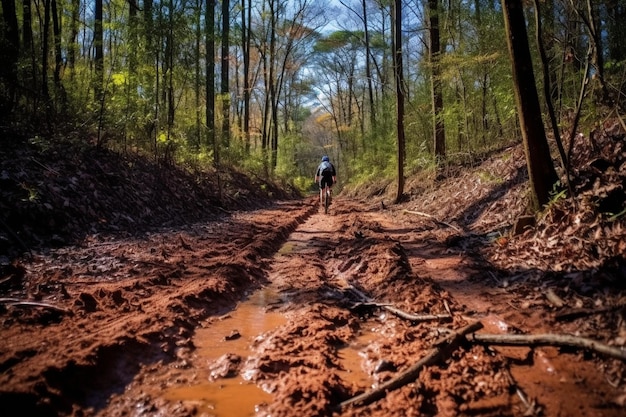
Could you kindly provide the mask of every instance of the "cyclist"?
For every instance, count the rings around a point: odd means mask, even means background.
[[[328,186],[332,192],[332,187],[336,182],[336,171],[334,165],[330,161],[329,156],[323,156],[320,164],[317,169],[315,177],[315,182],[319,183],[320,189],[320,201],[323,205],[323,193],[326,186]]]

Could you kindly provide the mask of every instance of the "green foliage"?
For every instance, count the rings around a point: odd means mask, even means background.
[[[162,3],[155,4],[148,19],[141,11],[131,20],[127,1],[112,0],[105,9],[105,51],[103,80],[96,80],[92,50],[77,40],[93,38],[93,14],[82,7],[75,19],[72,15],[73,2],[60,2],[62,56],[66,61],[57,90],[49,70],[50,103],[44,102],[41,92],[42,15],[32,12],[33,46],[23,51],[18,66],[20,95],[15,114],[27,125],[63,118],[82,129],[96,132],[91,137],[106,137],[108,146],[147,153],[181,162],[211,167],[215,156],[206,131],[206,101],[203,10],[198,10],[194,2]],[[249,147],[241,141],[242,83],[242,53],[239,6],[234,7],[231,47],[231,140],[229,146],[218,149],[221,162],[253,173],[274,175],[301,190],[310,189],[321,152],[330,153],[339,170],[342,183],[355,183],[396,176],[397,153],[394,91],[388,29],[382,30],[380,24],[388,18],[389,2],[380,2],[368,9],[373,109],[369,102],[363,24],[345,21],[345,29],[319,34],[281,8],[277,17],[277,41],[289,41],[280,45],[274,62],[262,62],[268,59],[266,26],[269,10],[253,7],[253,43],[251,57],[253,86],[251,128],[256,136],[263,127],[262,116],[265,112],[267,86],[259,68],[271,63],[276,69],[285,64],[285,82],[279,88],[279,131],[276,167],[269,167],[271,153],[262,153],[258,140]],[[443,4],[442,17],[447,25],[441,42],[447,47],[441,58],[441,79],[445,108],[441,116],[446,130],[448,159],[471,157],[519,137],[516,106],[512,92],[511,73],[500,8],[483,2],[479,17],[471,2],[450,2]],[[433,129],[430,66],[425,48],[427,31],[413,30],[424,22],[407,20],[405,65],[406,81],[406,173],[433,169]],[[559,118],[564,132],[578,101],[589,36],[581,28],[579,33],[548,33],[552,61]],[[623,56],[616,55],[607,60],[604,67],[613,100],[623,107]],[[589,131],[605,113],[595,104],[602,99],[596,79],[591,82],[579,125]],[[601,21],[608,40],[620,40],[619,24]],[[571,14],[567,2],[555,3],[555,13],[567,20]],[[221,113],[220,100],[216,96],[218,137]],[[105,96],[98,102],[94,91],[101,84]],[[9,94],[5,82],[0,80],[0,95]],[[18,9],[18,22],[24,22],[22,7]],[[284,55],[287,45],[298,53]],[[74,51],[76,59],[70,66],[69,54]],[[5,34],[0,32],[0,44],[6,44]],[[73,23],[81,36],[71,34]],[[52,43],[47,57],[55,57]],[[535,24],[529,19],[530,37]],[[539,62],[534,49],[533,66]],[[370,112],[376,115],[375,123],[370,120]],[[195,68],[201,69],[196,80]],[[220,39],[215,39],[218,52]]]
[[[557,181],[553,186],[553,188],[550,194],[550,201],[546,204],[545,208],[544,213],[549,213],[552,208],[562,203],[567,197],[567,188],[562,185],[560,181]]]

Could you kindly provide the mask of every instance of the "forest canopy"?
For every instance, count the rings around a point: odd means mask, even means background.
[[[20,129],[28,137],[75,136],[118,151],[146,153],[163,162],[189,162],[216,168],[225,163],[268,177],[286,178],[302,190],[312,186],[312,175],[321,155],[328,154],[337,164],[343,185],[405,175],[397,167],[398,163],[409,173],[438,168],[450,161],[469,162],[478,155],[520,140],[522,133],[515,97],[503,6],[518,3],[523,10],[530,61],[525,64],[535,75],[531,87],[536,89],[548,140],[559,169],[567,170],[567,158],[578,130],[590,129],[608,117],[621,115],[625,112],[626,54],[626,1],[561,0],[516,2],[476,0],[471,2],[351,0],[243,0],[239,1],[159,0],[41,0],[2,0],[0,28],[0,125],[4,131]],[[399,113],[399,94],[403,97],[401,117]]]

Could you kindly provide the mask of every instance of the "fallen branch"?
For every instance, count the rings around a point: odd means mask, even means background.
[[[404,213],[418,215],[430,218],[431,219],[437,223],[441,224],[453,229],[458,232],[462,234],[462,230],[461,230],[457,227],[451,224],[442,221],[431,215],[427,213],[417,211],[405,210],[407,209],[403,210]]]
[[[392,306],[384,305],[383,308],[387,311],[403,319],[415,322],[428,321],[440,320],[445,321],[451,321],[452,319],[451,315],[447,314],[416,314],[408,313]]]
[[[555,319],[559,321],[565,321],[572,320],[583,317],[615,311],[621,309],[626,309],[626,304],[618,304],[620,305],[611,306],[603,308],[592,309],[580,308],[574,308],[559,312],[555,314]]]
[[[588,349],[593,350],[597,352],[617,359],[626,360],[626,350],[619,348],[610,346],[599,341],[587,338],[568,335],[547,334],[527,335],[487,334],[472,334],[467,340],[494,345],[521,346],[549,346],[572,347]]]
[[[424,357],[394,378],[386,382],[375,389],[356,396],[343,402],[338,405],[339,410],[343,409],[349,406],[362,406],[370,404],[386,396],[387,392],[392,391],[416,380],[423,368],[437,363],[446,360],[451,354],[465,338],[467,334],[480,330],[483,326],[481,322],[476,322],[439,339],[433,345],[433,349]]]
[[[522,389],[518,385],[510,371],[507,365],[507,367],[504,367],[503,372],[508,381],[510,389],[514,389],[518,397],[522,402],[526,408],[526,410],[523,415],[526,416],[534,416],[540,414],[541,408],[537,405],[536,401],[529,399]]]
[[[0,298],[0,304],[5,304],[13,306],[28,307],[40,307],[49,309],[58,312],[66,314],[71,314],[71,311],[51,304],[33,301],[22,300],[14,298]]]
[[[375,305],[401,318],[414,322],[441,320],[448,321],[452,319],[451,315],[445,314],[414,314],[406,312],[389,304],[385,304],[377,303],[358,289],[353,286],[348,287],[356,296],[360,298],[362,302],[371,305]]]

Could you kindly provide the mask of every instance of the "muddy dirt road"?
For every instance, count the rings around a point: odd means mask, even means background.
[[[4,284],[13,300],[2,303],[0,354],[0,415],[5,416],[381,416],[509,416],[536,415],[559,416],[624,416],[624,362],[588,350],[545,346],[536,348],[486,345],[465,340],[457,347],[436,342],[450,338],[450,332],[478,322],[484,327],[477,334],[520,334],[563,333],[588,335],[594,319],[556,323],[553,308],[544,298],[545,290],[530,282],[516,285],[502,280],[467,250],[448,239],[455,232],[424,217],[408,215],[399,210],[336,198],[327,217],[313,200],[282,202],[269,209],[238,213],[214,222],[122,240],[93,235],[80,247],[58,249],[17,264]],[[346,403],[359,394],[369,393],[392,380],[435,350],[442,356],[418,372],[417,379],[390,391],[370,403]]]

